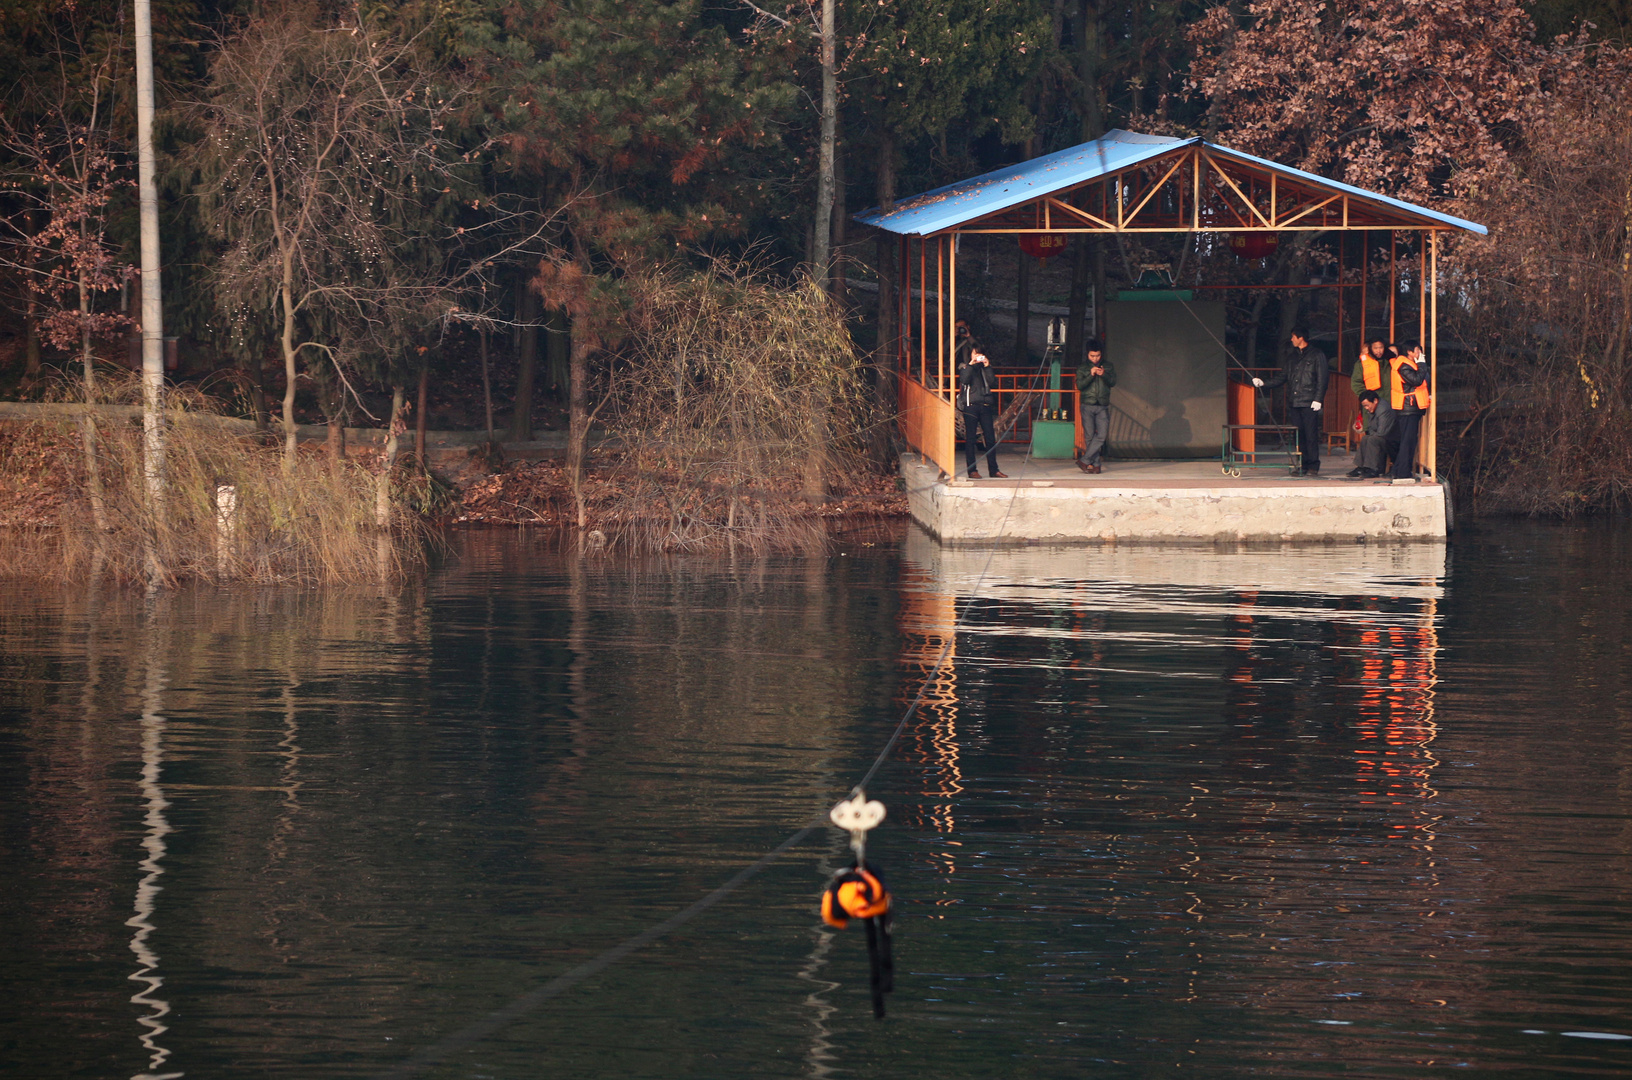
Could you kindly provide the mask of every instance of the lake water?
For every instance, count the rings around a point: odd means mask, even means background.
[[[845,540],[829,557],[647,560],[563,557],[529,534],[472,534],[443,568],[402,586],[331,591],[0,588],[0,1047],[0,1074],[21,1077],[756,1077],[1233,1076],[1632,1075],[1632,529],[1515,524],[1438,546],[1310,548],[1234,553],[1130,548],[944,552],[911,531]],[[845,839],[824,827],[664,938],[554,992],[549,981],[669,919],[820,815],[864,773],[928,675],[923,703],[869,791],[890,809],[870,848],[897,894],[897,987],[884,1022],[871,1019],[862,932],[825,930],[814,903]]]

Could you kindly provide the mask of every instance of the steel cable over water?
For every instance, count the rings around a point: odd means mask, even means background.
[[[815,831],[829,825],[827,811],[823,810],[814,819],[710,892],[663,921],[554,978],[401,1062],[376,1074],[383,1080],[400,1080],[421,1075],[450,1056],[480,1042],[549,1001],[646,946],[653,944],[721,901]],[[889,758],[910,720],[916,715],[929,689],[949,660],[959,631],[973,605],[968,605],[958,615],[935,662],[925,676],[910,704],[866,772],[850,791],[851,796],[862,793]],[[992,548],[971,592],[978,595],[997,552]],[[1015,484],[998,532],[1003,532],[1018,496],[1019,485]],[[1007,429],[997,434],[998,443],[1018,424],[1018,410]],[[1022,461],[1031,460],[1029,447]],[[1032,381],[1042,374],[1041,363]]]

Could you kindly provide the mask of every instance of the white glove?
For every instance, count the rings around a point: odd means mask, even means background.
[[[1310,403],[1311,410],[1318,413],[1322,410],[1323,403],[1317,400]]]
[[[1263,379],[1256,377],[1251,378],[1252,385],[1256,388],[1261,388],[1265,385]]]

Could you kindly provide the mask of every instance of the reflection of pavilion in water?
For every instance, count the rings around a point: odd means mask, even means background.
[[[970,725],[996,721],[986,702],[967,707],[971,652],[983,668],[1023,665],[1022,679],[1069,707],[1077,753],[1095,750],[1106,727],[1127,736],[1128,689],[1159,675],[1185,681],[1174,694],[1206,729],[1195,753],[1212,771],[1191,796],[1129,803],[1116,811],[1136,834],[1141,820],[1185,824],[1141,856],[1159,864],[1153,874],[1190,897],[1176,918],[1203,939],[1203,918],[1244,919],[1267,934],[1310,935],[1315,920],[1349,911],[1334,896],[1333,839],[1385,846],[1389,864],[1403,871],[1400,894],[1354,897],[1358,903],[1384,905],[1428,936],[1441,872],[1434,846],[1440,817],[1433,782],[1439,613],[1446,549],[1437,545],[1215,553],[1148,548],[1008,548],[991,551],[945,548],[916,533],[908,542],[902,579],[903,696],[924,688],[923,701],[904,738],[903,756],[918,768],[920,820],[904,824],[937,834],[925,847],[944,875],[957,869],[959,797],[981,799],[979,747],[968,740]],[[1042,828],[1058,767],[1037,754],[1023,831]],[[1312,813],[1263,778],[1286,779],[1301,770],[1315,777],[1329,803]],[[1268,962],[1277,974],[1258,983],[1264,998],[1289,997],[1311,983],[1290,958]],[[1078,834],[1076,847],[1115,845],[1115,836]],[[1243,873],[1240,858],[1254,851],[1264,876]],[[1047,737],[1033,732],[1013,739],[1035,747]],[[957,902],[945,877],[940,905]],[[1138,671],[1161,657],[1172,669]],[[1121,690],[1119,709],[1099,708]],[[936,673],[934,664],[949,647],[948,662]],[[1123,903],[1107,886],[1106,905]],[[1147,765],[1142,783],[1163,770]],[[958,627],[957,611],[976,604]]]

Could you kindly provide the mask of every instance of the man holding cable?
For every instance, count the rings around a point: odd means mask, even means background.
[[[1251,381],[1257,388],[1271,388],[1286,385],[1288,401],[1293,423],[1298,430],[1302,475],[1310,477],[1319,476],[1321,447],[1323,439],[1321,412],[1329,381],[1330,368],[1327,356],[1309,343],[1306,331],[1301,327],[1290,333],[1290,347],[1284,352],[1281,370],[1267,380],[1255,377]]]

